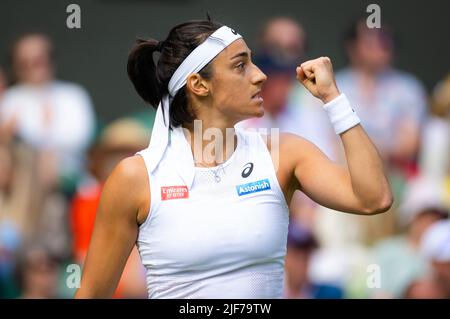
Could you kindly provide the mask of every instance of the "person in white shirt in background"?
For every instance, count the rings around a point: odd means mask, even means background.
[[[9,128],[13,135],[34,148],[42,151],[43,160],[47,182],[51,185],[66,180],[70,180],[76,177],[83,169],[85,151],[93,137],[95,125],[95,115],[90,97],[86,90],[79,85],[61,81],[55,79],[55,69],[52,59],[52,43],[45,34],[27,34],[17,39],[12,48],[11,55],[12,69],[14,77],[14,85],[7,89],[0,104],[0,127]]]
[[[347,31],[345,37],[345,47],[349,61],[349,66],[337,72],[336,82],[345,87],[355,102],[355,110],[362,113],[362,121],[367,125],[369,133],[378,147],[381,155],[392,171],[396,171],[406,180],[417,175],[417,160],[421,129],[427,115],[427,93],[422,83],[413,75],[393,67],[396,41],[393,32],[388,26],[384,25],[380,28],[368,29],[364,18],[354,22]]]
[[[344,43],[349,63],[348,67],[338,71],[336,75],[337,84],[345,88],[355,105],[355,111],[362,114],[361,120],[368,128],[368,134],[373,138],[383,160],[396,198],[402,198],[407,185],[415,177],[419,175],[419,169],[418,160],[421,134],[423,125],[427,117],[427,95],[422,83],[413,75],[399,70],[394,67],[395,40],[392,30],[384,25],[378,29],[368,29],[364,19],[359,19],[352,24],[345,34]],[[352,218],[359,226],[351,228],[360,230],[358,238],[366,243],[371,244],[394,234],[398,231],[397,219],[395,212],[397,205],[393,205],[394,214],[388,214],[370,219]],[[340,217],[335,214],[328,214],[329,219],[326,233],[331,234],[332,229],[336,229],[336,219]]]
[[[431,99],[430,109],[431,113],[424,126],[421,144],[420,161],[421,173],[442,187],[446,190],[446,203],[450,208],[450,73],[441,82],[437,84],[433,92]]]
[[[440,297],[448,299],[450,298],[450,220],[447,219],[433,224],[425,233],[422,238],[421,245],[421,250],[423,254],[429,261],[432,267],[432,271],[429,278],[425,278],[424,280],[432,280],[435,284],[441,295]]]
[[[419,158],[420,143],[423,126],[427,118],[427,94],[423,85],[417,77],[404,71],[398,69],[394,66],[396,45],[398,42],[392,29],[384,24],[379,28],[369,29],[364,18],[354,20],[344,35],[344,47],[347,54],[349,65],[336,73],[336,82],[345,89],[355,104],[355,111],[361,114],[361,121],[368,127],[368,133],[373,139],[378,148],[383,161],[396,198],[402,199],[409,183],[416,177],[420,175]],[[362,238],[368,244],[374,243],[394,234],[399,230],[397,221],[396,212],[401,199],[393,207],[394,214],[387,214],[370,220],[364,219],[359,221]]]

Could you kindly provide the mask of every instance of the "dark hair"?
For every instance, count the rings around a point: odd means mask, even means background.
[[[171,29],[167,37],[164,41],[138,39],[131,51],[128,58],[127,69],[128,75],[136,90],[141,97],[156,109],[162,97],[168,93],[168,84],[172,76],[178,67],[188,55],[210,35],[222,26],[220,23],[212,22],[208,15],[208,20],[201,20],[189,21],[178,25]],[[170,127],[177,127],[184,123],[191,123],[196,117],[188,110],[187,95],[183,86],[174,97],[170,109]],[[210,78],[213,74],[209,63],[198,73],[205,78]],[[155,51],[161,52],[155,65],[154,56]]]

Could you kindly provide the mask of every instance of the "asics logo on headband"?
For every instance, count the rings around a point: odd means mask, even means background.
[[[169,82],[168,89],[170,96],[174,97],[179,90],[186,84],[186,79],[190,74],[197,73],[204,67],[229,45],[241,37],[236,31],[226,26],[222,26],[212,34],[202,43],[192,51],[180,65],[171,78]]]

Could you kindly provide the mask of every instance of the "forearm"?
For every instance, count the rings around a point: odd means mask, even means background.
[[[331,61],[328,57],[322,57],[317,59],[304,62],[297,69],[297,79],[316,97],[322,100],[324,107],[336,134],[340,134],[344,147],[347,161],[348,171],[328,164],[325,160],[321,165],[316,160],[322,156],[317,155],[315,161],[305,160],[308,172],[302,173],[296,170],[296,175],[306,191],[329,207],[342,207],[349,211],[359,212],[365,214],[373,214],[383,212],[389,209],[392,203],[392,196],[389,185],[383,171],[382,161],[374,145],[361,126],[360,121],[344,94],[340,94],[334,78]],[[307,174],[319,176],[326,175],[327,183],[322,184]],[[337,185],[338,189],[330,190],[330,184],[334,182],[333,188]]]
[[[360,202],[363,207],[369,211],[373,212],[386,211],[392,205],[392,196],[389,184],[385,175],[382,161],[375,146],[366,133],[361,125],[357,125],[346,131],[340,135],[344,148],[346,157],[347,165],[351,179],[352,190],[355,196]]]
[[[99,246],[98,239],[91,247],[84,265],[80,286],[74,297],[83,299],[88,298],[111,298],[115,291],[123,271],[128,255],[128,249],[126,250],[118,243],[113,242],[101,245],[102,247]]]

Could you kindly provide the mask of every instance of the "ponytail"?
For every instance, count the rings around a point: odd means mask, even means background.
[[[154,51],[160,51],[161,46],[157,40],[151,39],[148,40],[138,39],[135,45],[128,56],[127,69],[128,76],[135,88],[137,92],[141,97],[142,99],[156,108],[161,100],[162,94],[159,80],[158,80],[156,72],[156,66],[153,57]]]
[[[168,85],[171,78],[175,71],[189,54],[210,35],[223,25],[219,23],[211,21],[208,15],[208,20],[190,21],[180,24],[172,28],[168,36],[165,40],[160,42],[153,39],[146,40],[138,39],[131,51],[128,58],[127,67],[128,75],[138,94],[148,103],[157,108],[159,103],[164,95],[168,94]],[[186,92],[184,86],[173,97],[169,111],[170,125],[176,127],[186,123],[190,123],[195,119],[195,115],[190,109]],[[203,78],[208,79],[212,77],[212,68],[210,63],[198,72]],[[154,55],[155,51],[161,52],[155,65]]]

